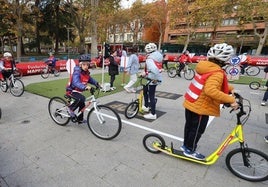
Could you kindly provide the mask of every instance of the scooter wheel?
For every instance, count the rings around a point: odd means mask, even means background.
[[[143,144],[146,150],[152,153],[157,154],[155,153],[160,153],[161,151],[156,149],[154,146],[155,142],[156,143],[161,147],[159,148],[164,149],[165,147],[165,142],[163,138],[159,135],[154,133],[152,133],[145,135],[145,137],[143,139]]]

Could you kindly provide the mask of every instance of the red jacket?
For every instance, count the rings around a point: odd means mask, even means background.
[[[182,63],[191,62],[191,60],[190,56],[185,54],[181,54],[179,57],[179,62]]]

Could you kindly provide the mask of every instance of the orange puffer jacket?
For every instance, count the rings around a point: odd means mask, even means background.
[[[220,104],[229,103],[231,103],[230,104],[235,102],[235,98],[227,94],[222,91],[222,88],[224,77],[223,73],[218,70],[221,70],[221,67],[214,63],[209,61],[201,61],[197,64],[196,68],[196,72],[201,75],[209,72],[216,71],[216,72],[209,76],[205,83],[205,84],[201,93],[199,97],[195,102],[191,102],[186,100],[184,101],[183,106],[189,110],[198,114],[201,115],[220,116]],[[233,90],[232,86],[228,85],[229,91]]]

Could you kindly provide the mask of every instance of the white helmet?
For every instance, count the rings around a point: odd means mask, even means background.
[[[232,46],[225,43],[221,43],[223,44],[217,44],[210,48],[207,54],[207,57],[210,58],[214,58],[224,62],[228,61],[232,56],[234,54],[234,50]]]
[[[148,43],[145,47],[145,51],[146,53],[150,53],[153,52],[157,50],[157,47],[155,43]]]
[[[12,57],[12,54],[9,52],[5,52],[3,56],[6,57]]]

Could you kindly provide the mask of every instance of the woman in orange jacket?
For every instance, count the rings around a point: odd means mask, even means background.
[[[184,155],[190,157],[201,160],[205,158],[205,156],[197,152],[196,151],[197,144],[205,130],[210,116],[220,116],[220,104],[229,104],[235,109],[237,109],[238,105],[236,102],[234,97],[228,94],[233,92],[233,86],[228,85],[228,81],[226,75],[222,69],[226,62],[230,59],[233,54],[233,47],[224,43],[222,44],[217,44],[209,49],[207,56],[209,60],[205,61],[201,61],[197,64],[196,69],[197,75],[194,80],[191,84],[185,95],[185,100],[183,104],[185,108],[185,120],[186,118],[184,133],[184,142],[182,147],[181,145],[181,150],[184,151]],[[196,83],[200,80],[204,80],[202,86],[202,82]],[[202,79],[202,77],[206,77],[206,80]]]

